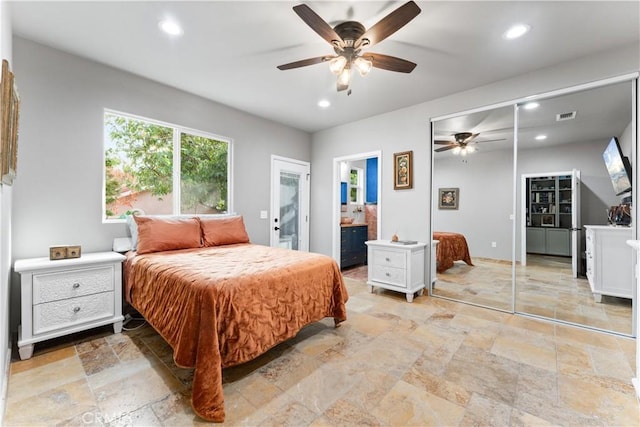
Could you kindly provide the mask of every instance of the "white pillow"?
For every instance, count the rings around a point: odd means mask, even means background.
[[[131,250],[137,250],[138,232],[137,225],[134,219],[133,215],[127,215],[126,218],[126,222],[130,232],[131,240]]]

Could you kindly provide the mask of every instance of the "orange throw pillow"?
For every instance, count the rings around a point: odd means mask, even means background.
[[[242,216],[231,216],[233,217],[211,218],[200,218],[204,245],[208,247],[213,246],[241,243],[248,243],[250,240],[245,227]]]
[[[201,235],[199,218],[162,218],[143,216],[134,216],[138,229],[138,236],[137,253],[142,254],[154,252],[201,247]]]

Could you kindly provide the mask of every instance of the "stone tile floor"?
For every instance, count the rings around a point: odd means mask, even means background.
[[[516,311],[628,335],[632,335],[632,305],[630,299],[603,296],[601,303],[596,303],[587,279],[583,277],[572,278],[571,259],[566,257],[558,257],[529,255],[527,266],[516,266]],[[512,270],[510,264],[482,258],[473,258],[474,266],[469,266],[462,262],[456,262],[453,267],[439,274],[434,293],[440,296],[504,310],[510,311],[512,298]]]
[[[271,426],[344,426],[348,425],[417,426],[515,425],[640,426],[639,406],[631,381],[634,372],[635,340],[423,296],[407,304],[404,295],[378,289],[370,294],[361,280],[345,279],[349,291],[348,320],[335,329],[331,318],[308,326],[295,337],[249,363],[224,370],[226,425]],[[125,426],[184,426],[206,424],[193,413],[189,405],[191,370],[175,367],[170,348],[149,326],[115,335],[106,327],[66,339],[37,344],[33,359],[12,362],[4,426]]]

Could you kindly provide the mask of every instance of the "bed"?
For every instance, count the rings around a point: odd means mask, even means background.
[[[303,326],[332,316],[336,325],[346,319],[347,292],[337,263],[329,256],[251,244],[241,223],[241,238],[212,239],[213,230],[228,234],[228,225],[221,221],[193,219],[189,227],[195,230],[195,224],[202,233],[198,246],[174,249],[172,239],[184,239],[186,232],[173,230],[169,233],[155,231],[156,238],[155,247],[163,250],[148,251],[149,247],[145,244],[146,224],[136,218],[138,229],[138,244],[135,251],[127,252],[124,268],[126,299],[172,347],[176,365],[194,369],[191,403],[195,412],[208,421],[224,422],[224,401],[222,383],[222,369],[252,360],[274,346],[296,335]],[[165,224],[155,225],[155,229],[167,228]],[[195,246],[195,231],[191,239]]]
[[[436,251],[436,256],[437,272],[442,273],[453,266],[455,261],[463,261],[468,265],[473,266],[466,239],[463,234],[451,232],[433,232],[433,239],[439,241]]]

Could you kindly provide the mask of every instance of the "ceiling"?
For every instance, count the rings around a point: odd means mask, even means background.
[[[632,86],[629,80],[546,98],[542,97],[533,99],[538,104],[537,108],[529,110],[524,108],[525,104],[520,104],[517,114],[518,118],[517,142],[519,150],[535,149],[553,146],[602,140],[603,150],[612,136],[620,137],[632,120]],[[477,137],[472,140],[472,144],[475,149],[485,152],[513,148],[515,111],[513,105],[463,114],[433,122],[435,140],[454,141],[454,133],[463,132],[478,133]],[[436,153],[436,159],[451,155],[451,150]],[[564,116],[572,113],[571,118],[559,120],[559,115]],[[540,140],[535,138],[540,135],[544,135],[546,139]],[[436,149],[444,146],[436,145]]]
[[[91,59],[274,121],[309,132],[314,132],[491,83],[600,51],[639,42],[640,2],[577,1],[417,2],[422,11],[414,20],[369,50],[418,63],[411,75],[375,69],[365,77],[353,75],[351,95],[336,91],[336,79],[325,63],[281,72],[276,65],[333,53],[331,46],[305,24],[292,9],[299,1],[201,1],[193,2],[143,1],[139,2],[97,1],[16,1],[11,3],[13,34],[77,55]],[[390,1],[305,2],[331,26],[348,19],[360,21],[367,29],[405,2]],[[183,26],[184,34],[173,38],[159,31],[159,20],[173,18]],[[525,22],[532,30],[520,39],[508,41],[501,36],[510,25]],[[324,110],[316,104],[323,98],[332,105]]]

